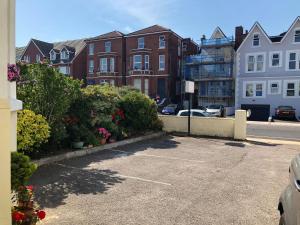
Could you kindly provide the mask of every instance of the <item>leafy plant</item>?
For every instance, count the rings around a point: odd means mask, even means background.
[[[30,154],[30,153],[38,148],[42,143],[46,143],[47,142],[50,135],[50,128],[47,122],[43,116],[41,115],[36,115],[33,111],[29,110],[23,110],[18,112],[17,135],[17,148],[19,152],[22,152],[26,154]]]

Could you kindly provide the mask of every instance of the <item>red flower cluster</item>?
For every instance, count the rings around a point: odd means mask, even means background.
[[[36,211],[36,213],[39,219],[42,220],[46,217],[46,215],[45,211],[39,210],[41,211]]]
[[[107,140],[111,135],[111,133],[104,128],[98,128],[98,131],[102,138],[106,139]]]
[[[18,211],[14,211],[12,214],[12,220],[16,222],[18,222],[22,221],[26,218],[24,213]]]
[[[8,76],[8,81],[10,81],[10,82],[18,80],[20,75],[20,72],[18,68],[15,64],[8,64],[8,71],[7,78]]]
[[[122,109],[118,109],[113,115],[112,113],[112,121],[116,123],[118,126],[120,123],[120,121],[125,119],[125,115],[123,110]]]

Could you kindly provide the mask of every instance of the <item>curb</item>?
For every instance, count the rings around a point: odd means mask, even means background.
[[[38,160],[31,161],[39,166],[49,164],[67,159],[69,159],[83,156],[88,155],[102,151],[118,147],[123,146],[134,143],[164,136],[167,133],[163,132],[156,132],[158,133],[154,133],[148,134],[144,136],[128,139],[117,142],[91,148],[88,148],[81,150],[69,152],[62,154],[49,157]]]
[[[287,145],[300,146],[300,141],[284,140],[274,139],[262,138],[258,138],[248,137],[247,140],[249,142],[258,142],[270,144],[285,145]]]

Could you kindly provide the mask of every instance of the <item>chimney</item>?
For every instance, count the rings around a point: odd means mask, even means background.
[[[206,40],[206,36],[204,35],[202,35],[201,39],[201,43],[203,40]]]
[[[243,26],[237,26],[235,29],[235,49],[239,49],[238,48],[241,44],[243,40],[245,35],[244,36],[244,31]]]

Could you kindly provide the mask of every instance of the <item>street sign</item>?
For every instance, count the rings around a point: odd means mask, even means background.
[[[194,82],[192,81],[185,81],[185,93],[194,93]]]

